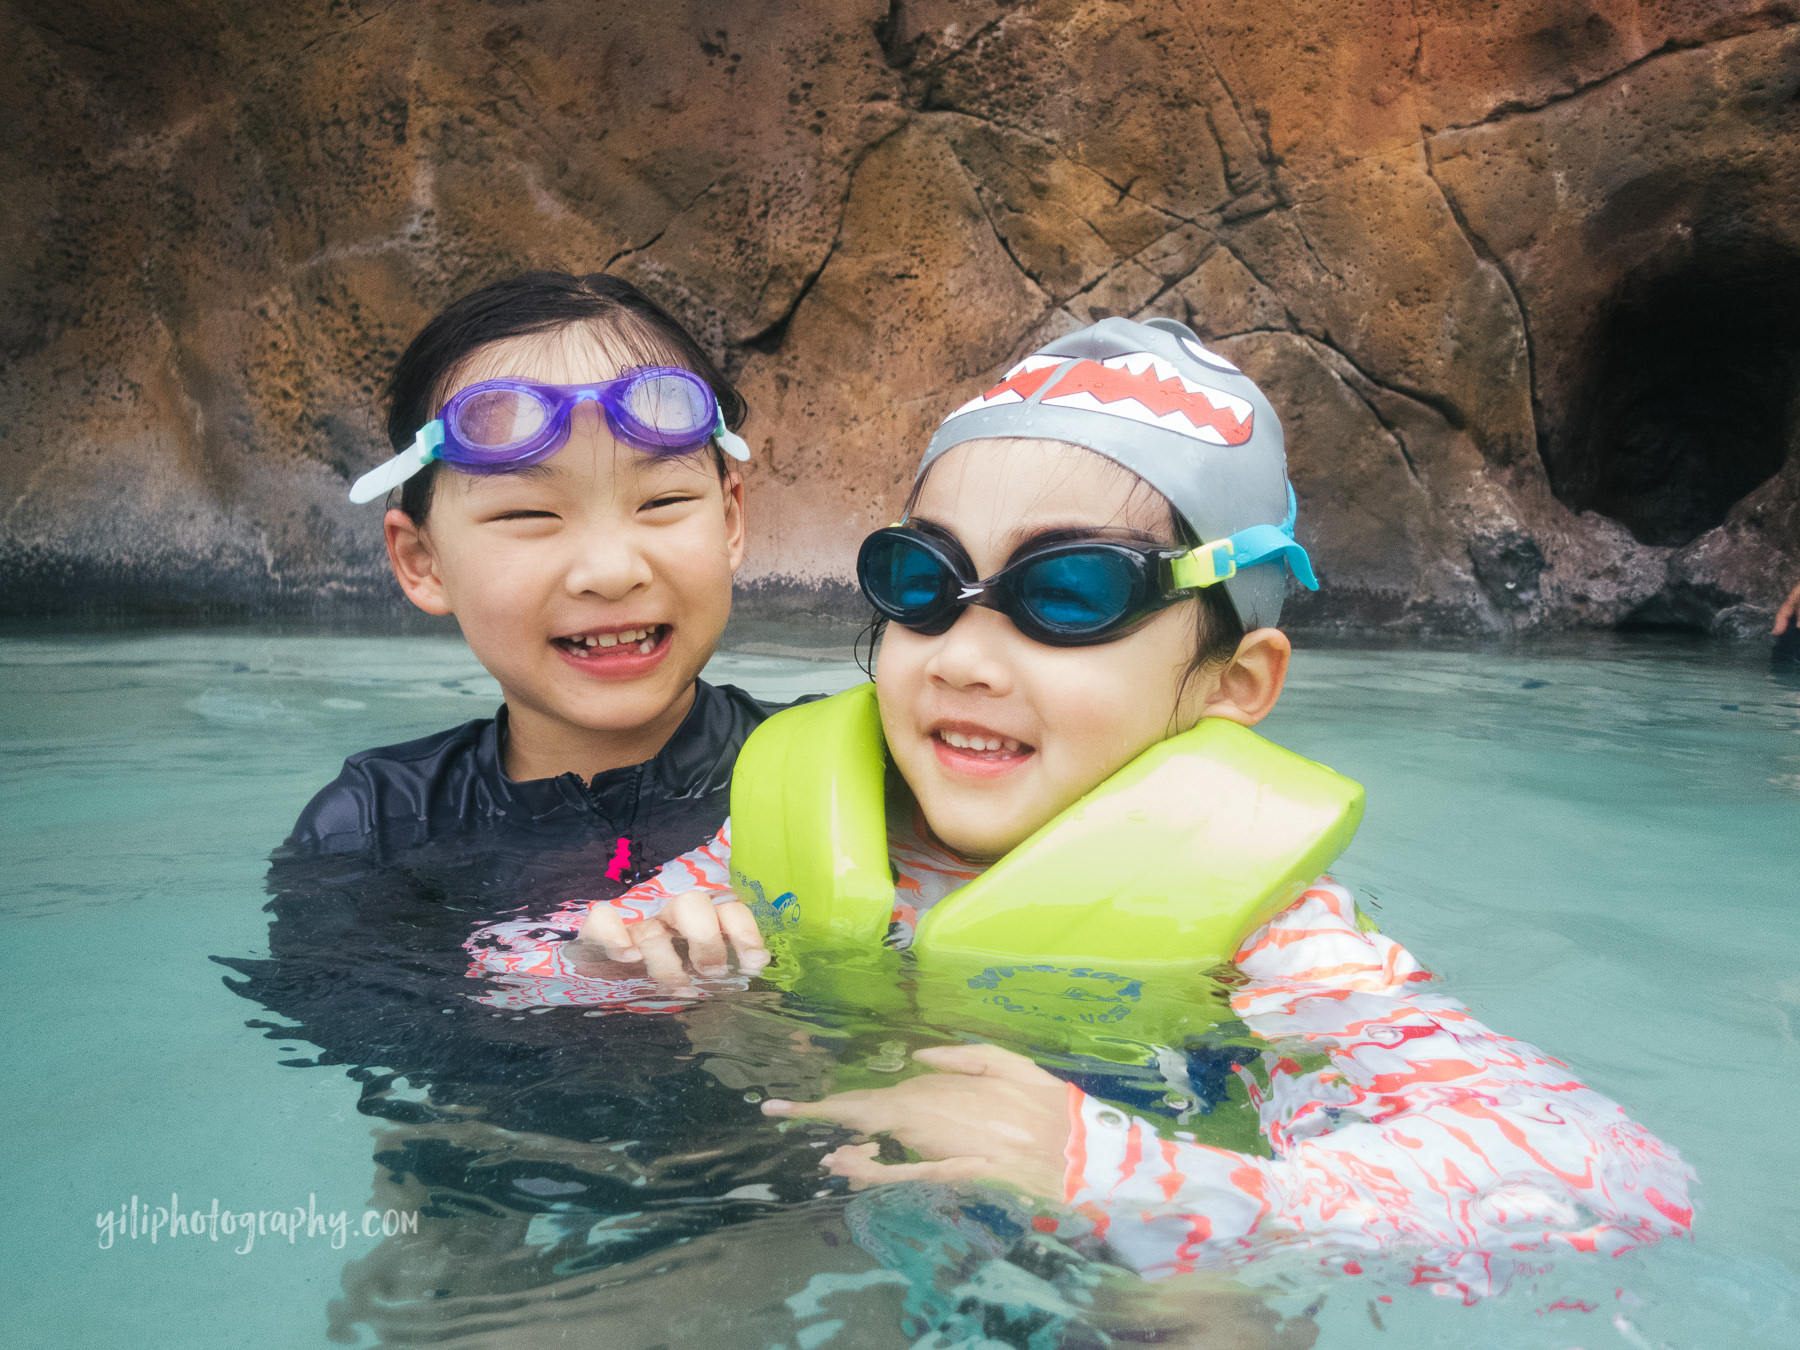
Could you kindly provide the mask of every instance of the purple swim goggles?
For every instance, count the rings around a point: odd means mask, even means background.
[[[514,471],[550,459],[567,442],[572,412],[580,402],[598,403],[616,440],[648,454],[672,454],[692,451],[711,439],[731,458],[747,460],[747,443],[727,429],[711,387],[692,371],[671,367],[643,367],[597,384],[561,386],[509,378],[481,381],[458,392],[444,406],[439,416],[421,429],[411,446],[355,481],[349,499],[359,504],[377,499],[439,458],[462,472],[486,475]]]

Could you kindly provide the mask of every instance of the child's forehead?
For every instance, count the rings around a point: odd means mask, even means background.
[[[1027,532],[1064,527],[1120,528],[1162,536],[1168,533],[1171,513],[1167,500],[1136,475],[1095,450],[1068,442],[1020,438],[996,438],[968,441],[951,449],[931,465],[914,504],[917,512],[941,523]]]

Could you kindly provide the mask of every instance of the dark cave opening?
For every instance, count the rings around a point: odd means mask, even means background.
[[[1644,268],[1621,285],[1595,328],[1586,355],[1586,371],[1565,439],[1545,447],[1551,489],[1572,510],[1593,510],[1620,521],[1643,543],[1679,547],[1722,522],[1732,506],[1780,470],[1790,451],[1800,417],[1800,256],[1786,250],[1739,248],[1686,258],[1680,266]]]

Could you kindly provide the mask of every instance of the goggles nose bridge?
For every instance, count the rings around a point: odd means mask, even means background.
[[[616,436],[618,432],[618,425],[612,409],[603,395],[602,387],[589,385],[565,389],[558,408],[551,416],[559,424],[557,434],[563,444],[573,432],[576,414],[584,404],[595,405],[597,426]]]
[[[970,608],[981,607],[1012,619],[1012,608],[1008,601],[1003,584],[987,584],[981,581],[965,583],[958,579],[959,592],[954,603],[961,608],[950,626],[962,617],[962,612]]]

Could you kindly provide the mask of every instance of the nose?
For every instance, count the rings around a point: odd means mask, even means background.
[[[596,596],[609,601],[621,600],[650,585],[654,573],[632,530],[612,520],[597,520],[583,525],[570,533],[571,554],[565,576],[565,588],[571,596]]]
[[[956,691],[998,697],[1011,693],[1013,686],[1013,671],[1010,656],[1017,644],[1025,640],[1005,615],[987,608],[971,604],[935,642],[935,649],[926,663],[926,674],[936,685]]]

